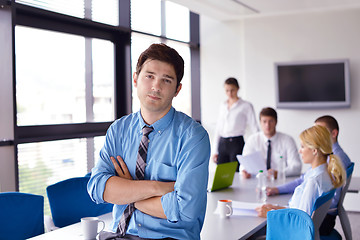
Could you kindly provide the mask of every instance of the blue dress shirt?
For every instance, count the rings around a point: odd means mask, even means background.
[[[298,186],[295,190],[293,195],[289,202],[289,208],[296,208],[302,210],[306,212],[311,216],[313,209],[314,204],[317,198],[321,196],[325,192],[330,191],[333,187],[332,182],[330,176],[327,171],[327,164],[325,163],[315,168],[308,170],[305,174],[303,183]]]
[[[169,237],[177,239],[200,239],[200,233],[204,220],[206,210],[208,175],[208,168],[210,153],[210,146],[209,137],[205,129],[198,123],[186,115],[172,108],[165,116],[151,125],[154,129],[149,135],[149,142],[147,158],[147,164],[145,170],[145,180],[168,181],[175,181],[174,191],[162,196],[161,203],[167,219],[161,219],[146,214],[136,209],[131,218],[127,233],[145,238],[162,238]],[[103,195],[106,182],[110,177],[117,174],[109,157],[121,156],[125,162],[134,180],[138,148],[142,135],[142,128],[146,125],[139,111],[123,117],[112,124],[107,131],[105,143],[100,152],[100,158],[97,164],[92,170],[91,178],[88,184],[88,191],[92,199],[99,204],[104,202]],[[112,229],[115,232],[126,205],[114,205]]]
[[[304,175],[303,173],[300,177],[286,184],[277,187],[279,191],[280,194],[291,193],[295,190],[294,189],[304,181]],[[343,150],[340,146],[338,142],[332,144],[333,153],[339,157],[344,166],[345,170],[350,166],[351,162],[348,156]],[[338,203],[341,193],[341,187],[338,187],[336,191],[330,207],[330,209],[337,208]],[[337,214],[336,210],[335,212],[329,213],[330,214]]]

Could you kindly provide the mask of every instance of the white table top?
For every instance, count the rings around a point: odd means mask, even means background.
[[[217,201],[221,199],[230,199],[234,201],[255,202],[256,198],[255,192],[256,180],[255,178],[249,179],[241,179],[240,175],[236,173],[232,187],[219,191],[208,193],[208,198],[206,214],[203,228],[201,234],[201,239],[205,240],[220,239],[245,239],[261,229],[266,223],[266,219],[254,216],[232,216],[228,218],[222,219],[216,214],[214,214],[217,205]],[[56,240],[61,239],[70,240],[83,240],[81,229],[81,223],[76,223],[69,226],[65,227],[31,238],[31,240]],[[291,196],[292,195],[279,195],[268,198],[267,202],[282,205],[286,205]],[[108,229],[111,223],[112,219],[111,213],[109,213],[98,217],[105,221],[105,229]]]
[[[217,201],[221,199],[230,199],[234,201],[252,202],[256,202],[256,198],[255,189],[257,182],[256,178],[246,179],[242,179],[238,173],[236,173],[233,184],[230,188],[219,191],[208,193],[208,200],[205,220],[201,234],[201,239],[207,240],[216,239],[246,239],[266,225],[266,219],[255,216],[231,216],[228,218],[222,219],[216,214],[214,212],[217,206]],[[287,205],[289,198],[290,200],[291,195],[278,195],[276,196],[268,197],[267,203],[283,205]],[[278,184],[275,180],[274,185]]]
[[[84,240],[81,229],[81,224],[80,222],[61,228],[52,231],[29,239],[34,240]],[[110,226],[112,219],[112,213],[108,213],[100,216],[98,217],[105,222],[105,229],[106,229]],[[102,226],[101,224],[98,225]]]

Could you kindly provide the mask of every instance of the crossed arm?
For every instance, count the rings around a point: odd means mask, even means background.
[[[115,168],[117,175],[109,178],[106,183],[103,197],[106,202],[122,205],[125,204],[134,203],[136,208],[146,214],[156,217],[166,219],[166,216],[161,204],[161,196],[169,192],[174,191],[174,186],[175,182],[164,182],[148,180],[133,180],[125,163],[121,157],[117,156],[118,163],[113,156],[110,158]]]

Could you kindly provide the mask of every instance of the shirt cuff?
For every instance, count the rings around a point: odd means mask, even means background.
[[[107,180],[114,175],[108,174],[104,174],[96,180],[94,179],[90,179],[89,184],[90,189],[92,189],[91,194],[91,198],[97,203],[105,203],[105,201],[103,198],[105,187]]]
[[[177,195],[175,191],[163,195],[161,198],[161,201],[163,209],[168,221],[171,222],[178,222],[180,218],[178,206]]]

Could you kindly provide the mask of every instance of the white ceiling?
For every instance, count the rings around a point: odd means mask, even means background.
[[[270,15],[289,14],[298,12],[317,11],[325,11],[337,9],[356,8],[360,8],[360,0],[170,0],[187,7],[192,11],[201,15],[205,15],[220,20],[231,20],[264,15]]]

